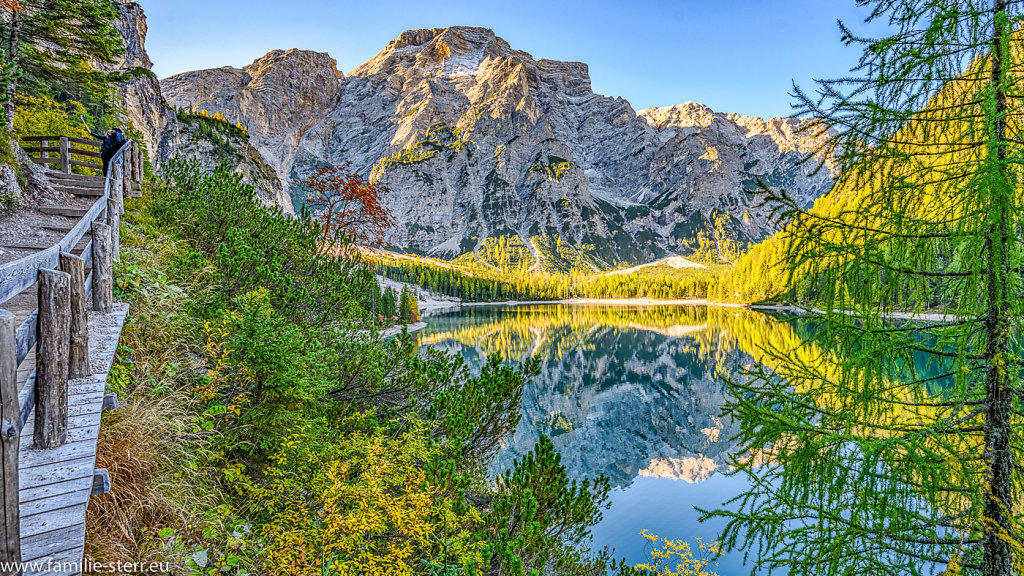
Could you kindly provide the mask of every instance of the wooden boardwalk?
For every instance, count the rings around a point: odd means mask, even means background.
[[[116,396],[104,393],[127,312],[127,305],[113,303],[113,262],[119,255],[119,226],[125,197],[138,196],[142,160],[138,146],[130,141],[115,154],[105,177],[70,174],[71,165],[97,169],[101,166],[73,159],[73,154],[95,157],[99,154],[69,147],[71,143],[91,145],[93,141],[63,137],[28,137],[21,140],[38,141],[36,163],[61,165],[61,172],[46,172],[51,186],[65,197],[64,205],[35,209],[53,219],[34,232],[39,236],[5,241],[0,269],[0,407],[0,502],[0,574],[81,574],[83,567],[86,510],[91,496],[108,492],[111,484],[107,471],[94,469],[102,410],[116,406]],[[11,570],[5,562],[21,562],[21,570]],[[48,145],[59,140],[59,148]]]
[[[21,431],[19,461],[19,494],[21,521],[22,559],[25,564],[24,574],[79,574],[84,551],[86,506],[93,491],[96,450],[107,377],[113,361],[121,331],[128,309],[126,304],[119,304],[111,314],[90,313],[89,323],[91,376],[69,381],[69,418],[67,443],[53,450],[33,449],[34,418],[30,417]]]

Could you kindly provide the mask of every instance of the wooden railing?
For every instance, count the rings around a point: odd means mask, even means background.
[[[26,151],[33,162],[47,166],[58,165],[55,169],[66,174],[70,173],[73,166],[92,169],[102,172],[103,167],[101,162],[75,159],[76,155],[84,158],[102,159],[101,154],[98,150],[103,143],[97,140],[63,136],[22,136],[20,140],[22,149]],[[129,140],[120,150],[131,169],[124,172],[135,182],[141,182],[143,164],[138,144]],[[72,144],[96,149],[72,148]]]
[[[35,448],[52,449],[66,443],[68,421],[68,380],[90,375],[87,308],[104,315],[113,311],[113,262],[119,258],[119,228],[124,199],[133,182],[141,181],[141,158],[137,144],[129,141],[111,159],[103,194],[59,242],[34,254],[0,266],[0,306],[35,286],[38,306],[18,325],[16,315],[0,309],[0,475],[4,512],[0,520],[0,562],[20,562],[18,457],[20,432],[29,416],[35,411],[33,438]],[[59,164],[62,172],[68,172],[71,166],[100,167],[70,159],[71,155],[84,153],[68,147],[70,143],[95,142],[63,137],[30,137],[21,139],[42,142],[35,150],[43,154],[59,151],[59,157],[43,156],[44,164]],[[34,346],[36,350],[35,369],[19,392],[16,373]],[[71,253],[87,233],[90,237],[79,257]],[[61,142],[59,147],[47,146],[52,141]]]
[[[72,143],[99,149],[101,142],[96,140],[62,136],[28,136],[20,138],[24,150],[29,153],[32,161],[39,164],[47,165],[56,164],[62,173],[71,173],[71,166],[76,166],[98,170],[102,170],[102,164],[74,159],[75,155],[87,158],[102,158],[99,151],[71,147]],[[29,142],[38,142],[38,145],[30,146],[25,144]],[[40,156],[31,156],[35,152]]]

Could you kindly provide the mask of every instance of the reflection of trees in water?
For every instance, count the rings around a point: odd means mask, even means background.
[[[529,452],[541,433],[552,437],[570,473],[578,478],[606,473],[616,485],[627,485],[639,474],[700,481],[726,466],[736,428],[730,420],[718,418],[727,393],[719,374],[753,362],[753,354],[769,340],[797,338],[791,327],[765,315],[745,310],[692,307],[638,308],[541,305],[512,308],[471,309],[432,319],[420,342],[460,351],[474,367],[492,353],[514,361],[533,355],[542,359],[541,374],[524,390],[523,417],[509,445],[497,456],[493,469],[506,469],[517,455]]]

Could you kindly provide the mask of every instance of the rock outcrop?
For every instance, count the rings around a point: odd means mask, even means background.
[[[151,70],[152,63],[145,50],[147,28],[145,15],[140,5],[134,2],[117,3],[119,17],[115,23],[125,40],[125,53],[110,71],[120,73],[125,79],[121,86],[121,99],[123,103],[126,123],[134,129],[141,138],[148,156],[154,167],[158,167],[161,162],[177,156],[196,159],[205,167],[209,168],[226,159],[246,181],[254,186],[258,197],[267,204],[280,206],[288,212],[292,212],[290,199],[281,183],[281,179],[268,164],[259,151],[250,145],[246,137],[221,129],[219,135],[213,135],[213,131],[199,129],[202,118],[194,118],[187,115],[179,116],[163,97],[160,84]]]
[[[161,83],[163,94],[172,104],[198,112],[208,109],[212,113],[220,113],[229,119],[243,119],[253,144],[276,172],[282,191],[289,180],[289,171],[302,138],[309,129],[322,121],[324,112],[336,104],[340,88],[336,61],[325,54],[294,49],[285,51],[274,50],[241,70],[228,67],[205,71],[181,74]],[[194,94],[209,94],[205,99],[189,100]],[[281,203],[290,204],[290,199],[282,198]]]
[[[454,27],[405,31],[376,56],[343,77],[329,55],[295,50],[272,52],[243,69],[225,68],[189,72],[160,81],[166,97],[176,107],[200,107],[247,126],[255,147],[267,158],[284,185],[320,165],[347,163],[391,189],[386,202],[397,223],[386,240],[396,248],[449,258],[479,249],[490,237],[517,236],[539,262],[545,260],[539,237],[557,237],[594,268],[688,252],[695,237],[724,216],[737,241],[758,240],[773,231],[767,214],[748,193],[758,177],[810,203],[832,185],[828,170],[812,175],[813,166],[798,163],[815,146],[814,138],[801,132],[803,121],[753,118],[716,113],[698,103],[635,111],[626,100],[593,93],[587,64],[539,59],[513,48],[487,28]]]

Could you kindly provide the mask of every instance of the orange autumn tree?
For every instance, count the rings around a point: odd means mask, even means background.
[[[353,170],[349,162],[339,166],[325,166],[318,169],[307,177],[296,181],[306,194],[306,202],[314,218],[319,221],[323,228],[324,239],[328,241],[343,241],[364,244],[379,244],[383,242],[383,235],[392,224],[390,212],[381,204],[381,197],[389,191],[386,186],[368,181]]]

